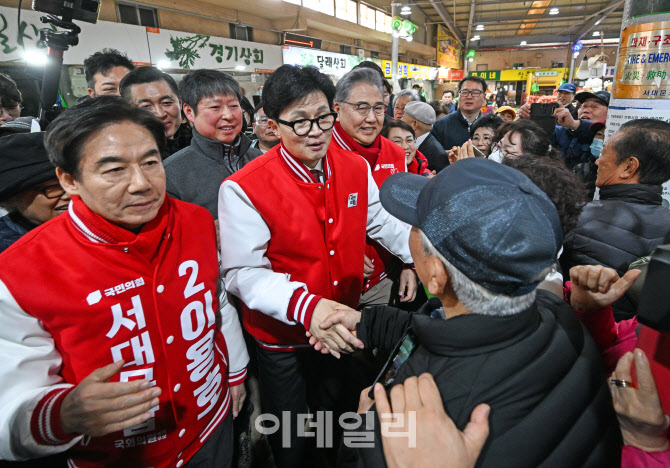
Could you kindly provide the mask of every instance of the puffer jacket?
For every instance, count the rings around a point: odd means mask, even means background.
[[[634,184],[607,185],[600,189],[600,200],[596,200],[586,205],[581,213],[577,227],[566,236],[564,243],[564,251],[560,258],[561,265],[564,272],[577,265],[602,265],[615,269],[621,277],[628,269],[629,265],[639,258],[651,254],[656,247],[670,241],[670,210],[662,205],[662,187],[658,185]],[[625,296],[613,306],[616,320],[631,318],[635,312],[635,308],[630,300]]]
[[[415,315],[388,307],[376,307],[364,312],[356,332],[367,348],[378,348],[380,353],[388,353],[409,327],[413,329],[419,346],[400,369],[394,383],[403,383],[407,378],[427,372],[432,374],[440,391],[446,412],[460,430],[464,429],[474,408],[482,402],[490,405],[490,434],[477,462],[478,467],[514,468],[559,467],[620,467],[621,437],[598,351],[593,341],[567,304],[550,292],[538,290],[536,302],[527,310],[512,316],[460,315],[446,320],[432,317],[442,307],[438,299],[432,299]],[[341,449],[340,466],[386,467],[382,448],[379,420],[375,419],[374,448],[346,448],[348,433],[344,434],[345,448]]]

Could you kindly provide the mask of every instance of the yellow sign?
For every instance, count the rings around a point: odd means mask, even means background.
[[[670,21],[664,21],[637,25],[624,28],[622,35],[619,59],[616,77],[616,83],[613,92],[615,98],[638,99],[670,99]]]
[[[525,69],[521,70],[505,70],[501,71],[500,81],[524,81],[527,79],[528,75],[534,73],[535,69]]]
[[[438,26],[437,49],[437,62],[440,67],[460,69],[463,68],[462,61],[461,45],[451,34],[446,28],[441,25]]]
[[[429,80],[430,78],[430,67],[417,65],[398,62],[397,78],[405,78]],[[392,62],[387,60],[382,60],[381,67],[384,72],[385,77],[390,78],[392,77]]]

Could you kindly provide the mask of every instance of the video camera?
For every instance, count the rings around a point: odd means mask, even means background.
[[[79,43],[78,35],[82,29],[72,21],[77,20],[92,23],[97,23],[101,0],[33,0],[32,6],[33,10],[45,13],[48,15],[40,17],[41,22],[55,26],[58,30],[46,28],[40,30],[40,39],[45,42],[48,47],[47,52],[47,61],[44,67],[44,71],[40,99],[40,112],[39,116],[40,124],[43,130],[55,114],[53,107],[57,100],[60,76],[63,59],[63,54],[71,46],[75,46]]]
[[[70,15],[71,19],[68,21],[77,20],[95,24],[98,19],[100,4],[100,0],[76,0],[72,1],[60,0],[33,0],[32,6],[33,10],[51,15],[64,17]]]

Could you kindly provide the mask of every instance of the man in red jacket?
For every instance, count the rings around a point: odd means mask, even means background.
[[[411,261],[407,242],[409,235],[408,228],[381,208],[377,187],[367,164],[359,155],[330,144],[336,115],[332,108],[335,89],[330,78],[311,67],[303,68],[285,65],[279,68],[265,83],[263,103],[270,124],[282,142],[224,181],[219,191],[219,213],[222,273],[228,293],[237,296],[242,303],[244,327],[256,339],[262,412],[282,424],[281,430],[268,435],[277,468],[313,467],[315,462],[307,456],[307,436],[303,429],[308,408],[337,422],[337,415],[356,406],[346,407],[344,387],[352,379],[348,361],[320,355],[311,349],[305,332],[316,336],[337,357],[341,351],[351,352],[360,342],[342,326],[324,330],[318,325],[337,310],[357,307],[363,282],[361,263],[364,254],[366,233],[406,261]],[[334,427],[329,441],[311,439],[322,447],[336,447],[338,431]]]
[[[337,84],[333,107],[339,114],[333,130],[333,146],[358,153],[367,163],[378,188],[391,175],[398,172],[406,172],[405,153],[402,149],[380,134],[384,121],[383,85],[379,74],[370,69],[360,68],[347,73]],[[364,259],[365,280],[362,290],[360,306],[387,305],[392,297],[392,288],[394,281],[399,281],[398,293],[402,302],[412,302],[416,296],[417,278],[410,265],[403,265],[382,245],[368,236]]]
[[[2,254],[0,262],[0,399],[0,459],[21,460],[68,451],[68,467],[135,466],[178,467],[203,464],[230,467],[232,452],[232,421],[244,399],[244,382],[248,358],[236,312],[223,295],[219,312],[218,262],[213,217],[203,208],[166,197],[161,152],[165,144],[164,127],[156,117],[116,96],[95,98],[69,110],[52,123],[46,135],[46,145],[61,185],[73,197],[68,212],[34,229]]]

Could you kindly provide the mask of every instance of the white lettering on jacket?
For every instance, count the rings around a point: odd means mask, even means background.
[[[213,300],[212,291],[208,290],[204,294],[204,301],[196,299],[185,306],[180,315],[180,321],[183,338],[187,341],[197,341],[188,348],[186,355],[188,361],[187,368],[191,382],[201,384],[193,393],[196,398],[198,407],[205,409],[198,415],[198,420],[210,412],[215,406],[220,396],[222,379],[220,366],[215,363],[214,339],[215,331],[215,315],[213,309]],[[184,291],[184,297],[187,299],[205,289],[205,284],[201,282],[196,284],[199,267],[197,261],[189,260],[182,263],[179,267],[179,275],[184,276],[191,272]]]

